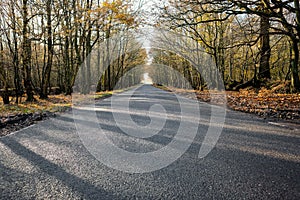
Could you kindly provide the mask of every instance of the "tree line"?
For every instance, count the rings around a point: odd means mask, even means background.
[[[10,100],[9,96],[15,96],[15,102],[18,103],[21,97],[25,92],[27,101],[35,101],[35,93],[41,98],[47,99],[52,89],[57,93],[63,93],[71,95],[77,74],[81,73],[84,78],[85,84],[82,89],[82,93],[89,93],[92,84],[90,81],[95,69],[90,68],[91,62],[98,64],[100,66],[105,64],[110,66],[103,74],[96,85],[97,91],[111,90],[119,78],[128,70],[136,65],[143,63],[146,56],[145,51],[140,47],[134,53],[128,49],[128,37],[126,37],[126,33],[137,28],[141,22],[140,16],[140,4],[133,5],[130,0],[115,0],[111,1],[107,0],[47,0],[43,1],[31,0],[8,0],[0,2],[0,83],[1,95],[5,104],[8,104]],[[110,56],[105,51],[109,51],[110,46],[108,42],[104,49],[97,48],[116,34],[123,35],[118,47],[119,60],[110,60]],[[93,49],[96,49],[98,56],[96,60],[91,60],[89,55]]]
[[[300,13],[299,0],[289,0],[285,1],[277,0],[260,0],[256,1],[238,0],[225,1],[217,0],[167,0],[164,5],[158,7],[158,11],[159,19],[155,25],[158,27],[168,29],[189,37],[195,41],[212,57],[221,77],[224,81],[227,89],[239,89],[244,87],[253,86],[258,88],[264,86],[268,83],[276,81],[285,81],[289,82],[290,92],[300,92],[299,69]],[[155,55],[157,62],[179,68],[184,75],[190,80],[194,88],[204,88],[207,83],[201,78],[201,74],[194,70],[190,63],[178,55],[175,55],[171,52],[162,52],[162,50],[153,50]]]
[[[50,92],[71,94],[74,87],[80,87],[80,93],[89,93],[93,85],[97,91],[111,90],[125,73],[137,66],[144,64],[148,55],[141,45],[130,31],[138,29],[144,22],[142,10],[142,1],[120,0],[46,0],[42,1],[32,0],[9,0],[0,2],[0,93],[5,104],[10,102],[9,96],[15,96],[15,103],[19,102],[21,96],[25,93],[28,101],[34,101],[36,94],[43,98],[47,98]],[[186,36],[186,41],[173,37],[162,37],[156,34],[153,39],[159,41],[164,40],[164,45],[170,46],[168,51],[153,47],[149,52],[154,56],[153,61],[158,64],[168,65],[184,75],[195,89],[218,88],[218,83],[215,71],[211,66],[205,64],[206,60],[202,54],[196,55],[192,53],[195,49],[202,49],[212,58],[227,89],[238,89],[249,86],[253,86],[258,88],[275,81],[285,81],[289,83],[290,92],[300,92],[299,69],[300,13],[299,0],[259,0],[255,1],[241,0],[222,1],[218,0],[167,0],[158,5],[156,15],[152,20],[157,19],[152,25],[156,28],[162,28]],[[148,73],[156,76],[156,80],[166,79],[163,69],[159,67],[147,67]],[[188,53],[184,56],[172,52],[172,48],[175,43],[181,43],[183,51]],[[185,58],[194,56],[193,61],[206,67],[200,72]],[[139,82],[135,71],[127,85]],[[83,84],[76,84],[76,78],[79,74]],[[89,56],[95,48],[96,60]],[[206,80],[207,76],[211,81],[209,86]],[[175,74],[170,80],[176,82]],[[117,39],[110,41],[116,35]]]

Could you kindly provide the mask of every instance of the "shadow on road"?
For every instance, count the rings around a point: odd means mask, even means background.
[[[33,165],[46,174],[52,176],[61,181],[73,191],[80,194],[82,198],[87,199],[94,197],[104,197],[113,199],[118,198],[110,193],[100,188],[99,188],[85,180],[80,178],[65,171],[64,169],[32,151],[22,145],[14,139],[10,137],[7,137],[0,141],[9,148],[17,155],[22,157],[27,160]],[[3,169],[1,166],[0,164],[0,168]]]

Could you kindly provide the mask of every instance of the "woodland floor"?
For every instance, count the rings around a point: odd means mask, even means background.
[[[200,100],[205,102],[209,102],[213,104],[225,104],[230,109],[247,113],[251,113],[259,116],[265,118],[270,118],[280,120],[289,121],[295,123],[300,123],[300,94],[286,94],[276,93],[272,90],[262,89],[258,91],[254,89],[246,89],[238,91],[227,91],[222,93],[215,91],[203,91],[187,90],[177,89],[171,88],[171,92],[172,91],[178,94],[192,98],[196,98]]]
[[[36,101],[31,103],[25,103],[25,96],[21,100],[22,103],[17,104],[13,103],[15,99],[11,99],[11,104],[7,105],[0,104],[0,137],[7,135],[13,132],[29,126],[36,123],[36,122],[44,120],[56,116],[56,113],[64,112],[70,109],[72,105],[72,96],[58,95],[50,95],[48,99],[46,100],[35,97]],[[102,92],[95,95],[91,95],[92,98],[104,98],[111,95],[113,92]],[[75,103],[81,103],[86,101],[85,97],[77,96]],[[74,104],[74,98],[73,101]]]
[[[249,113],[252,113],[261,117],[270,119],[287,121],[290,122],[300,124],[300,94],[282,94],[273,91],[275,90],[262,89],[258,91],[254,89],[246,89],[238,91],[227,91],[223,93],[215,91],[203,91],[187,90],[171,88],[171,91],[184,96],[192,98],[196,98],[202,101],[214,104],[226,104],[227,107],[233,110]],[[48,100],[43,100],[36,97],[37,101],[32,103],[22,103],[17,105],[13,103],[9,105],[0,105],[0,137],[25,127],[27,127],[37,122],[51,117],[55,117],[55,113],[68,110],[72,104],[72,96],[56,95],[51,95]],[[107,92],[105,93],[98,94],[98,99],[112,94]]]

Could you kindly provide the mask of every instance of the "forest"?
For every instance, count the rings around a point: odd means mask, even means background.
[[[188,36],[197,42],[213,59],[227,90],[237,90],[251,86],[257,88],[266,87],[270,88],[279,85],[279,83],[286,83],[289,87],[284,92],[299,92],[299,42],[300,18],[299,1],[272,1],[268,0],[252,1],[242,1],[238,0],[228,1],[200,1],[170,0],[160,9],[159,26],[167,28]],[[206,86],[201,77],[185,60],[176,55],[171,52],[166,52],[154,58],[160,63],[176,66],[181,73],[185,73],[194,88],[202,90]]]
[[[0,46],[1,50],[0,77],[0,82],[1,94],[4,104],[8,104],[10,100],[9,96],[13,96],[15,103],[19,103],[21,96],[26,95],[26,101],[30,102],[35,100],[35,95],[47,100],[49,93],[71,95],[75,80],[80,67],[94,48],[106,39],[117,33],[121,34],[127,30],[138,28],[140,22],[139,15],[139,6],[134,10],[130,1],[104,1],[86,0],[88,1],[68,0],[58,1],[54,0],[40,1],[33,1],[29,0],[15,1],[10,1],[1,1],[0,6],[1,13],[0,20]],[[125,69],[131,68],[144,62],[145,52],[140,48],[138,52],[131,52],[127,53],[126,41],[124,40],[120,49],[118,62],[111,63],[106,73],[101,77],[97,86],[97,90],[112,90],[112,86],[117,76],[121,76]],[[108,56],[102,53],[108,49],[99,49],[98,53],[100,61],[110,62]],[[89,80],[91,75],[91,70],[86,70],[86,79]]]
[[[81,74],[86,83],[81,92],[85,94],[89,93],[92,85],[98,92],[112,90],[120,78],[136,66],[145,65],[151,53],[153,63],[170,66],[186,77],[194,89],[201,91],[207,89],[219,89],[217,85],[209,85],[203,77],[217,70],[224,83],[225,89],[238,91],[248,87],[259,89],[264,88],[270,89],[276,87],[283,93],[299,93],[300,89],[299,73],[300,23],[300,9],[298,0],[234,0],[227,1],[215,0],[179,0],[153,1],[153,9],[147,8],[147,1],[121,0],[9,0],[0,2],[0,87],[3,104],[17,104],[22,102],[22,96],[28,102],[34,102],[36,98],[47,99],[50,94],[58,94],[71,95],[74,87],[77,74]],[[187,40],[186,47],[190,40],[208,54],[215,63],[216,69],[209,69],[200,72],[182,56],[165,49],[153,48],[147,51],[138,39],[133,35],[145,26],[149,28],[166,30],[186,36]],[[104,70],[90,68],[91,62],[96,66],[108,65],[95,84],[91,82],[96,74],[93,70]],[[112,47],[107,41],[116,35],[120,38],[117,47]],[[89,54],[96,48],[97,59],[91,61]],[[158,67],[154,73],[151,67],[149,72],[164,76]],[[116,59],[111,59],[111,48],[115,48]],[[134,77],[130,84],[139,83],[139,77]],[[154,35],[153,40],[163,39]],[[133,51],[132,45],[136,46]]]

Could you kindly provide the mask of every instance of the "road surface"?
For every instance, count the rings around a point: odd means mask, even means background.
[[[206,157],[198,158],[199,151],[209,125],[206,120],[210,114],[210,105],[203,103],[199,103],[201,121],[190,118],[184,119],[198,125],[198,132],[191,145],[183,155],[173,163],[159,170],[145,173],[128,173],[111,168],[94,157],[84,143],[76,130],[73,113],[66,113],[54,118],[37,124],[0,139],[0,199],[164,199],[300,199],[300,131],[294,127],[289,128],[278,125],[259,118],[253,115],[227,110],[225,125],[216,145]],[[179,126],[178,119],[167,120],[163,129],[158,134],[151,137],[142,139],[127,135],[118,127],[110,110],[110,98],[96,102],[97,118],[102,130],[112,139],[114,144],[127,151],[138,153],[158,150],[170,143]],[[145,126],[150,123],[149,109],[154,102],[159,102],[165,109],[168,114],[179,115],[180,111],[177,98],[172,94],[150,86],[142,86],[135,91],[129,106],[132,120],[141,126]],[[125,166],[125,161],[119,160],[118,166]],[[125,98],[121,95],[114,98]]]

